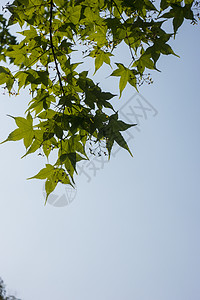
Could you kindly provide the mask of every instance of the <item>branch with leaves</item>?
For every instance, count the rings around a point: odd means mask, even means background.
[[[107,91],[103,91],[88,71],[84,58],[89,57],[94,60],[95,73],[106,64],[115,69],[109,76],[119,77],[119,97],[128,83],[136,89],[144,82],[151,82],[146,74],[151,70],[157,70],[157,63],[161,55],[175,55],[168,41],[176,35],[184,20],[190,20],[193,24],[197,23],[199,7],[196,1],[188,0],[183,1],[161,0],[156,7],[154,1],[146,0],[125,1],[124,0],[16,0],[9,4],[4,9],[9,15],[8,21],[0,15],[0,29],[4,35],[0,42],[2,56],[0,58],[6,62],[8,66],[0,65],[0,82],[10,95],[20,93],[21,88],[29,88],[31,98],[24,117],[12,117],[15,121],[17,127],[4,142],[11,141],[23,140],[26,152],[22,157],[36,152],[43,153],[48,160],[46,166],[36,175],[30,178],[45,179],[46,199],[59,183],[74,185],[74,175],[77,171],[77,165],[80,161],[89,159],[85,150],[89,147],[91,153],[95,154],[97,149],[98,155],[105,155],[110,156],[114,143],[125,149],[132,155],[122,133],[135,124],[127,124],[118,118],[118,114],[111,103],[111,99],[117,96]],[[113,63],[114,55],[121,43],[127,46],[127,53],[130,57],[130,62],[127,67],[123,60]],[[9,27],[20,27],[21,41],[9,33]],[[163,25],[166,21],[172,22],[174,31],[169,33],[164,30]],[[74,54],[77,50],[84,55],[80,62],[72,63]],[[57,159],[50,164],[52,152],[56,152]],[[10,70],[9,66],[14,64],[16,72]],[[81,62],[82,72],[77,70]]]

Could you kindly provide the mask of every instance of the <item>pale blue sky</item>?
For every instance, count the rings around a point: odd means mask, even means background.
[[[140,91],[147,101],[151,103],[159,113],[154,117],[148,116],[147,120],[141,119],[141,133],[132,128],[130,133],[136,137],[129,142],[134,158],[125,151],[121,151],[87,183],[87,178],[83,175],[77,178],[77,194],[72,203],[60,209],[50,205],[45,206],[42,192],[43,181],[26,181],[27,178],[35,174],[46,161],[37,155],[33,155],[22,160],[20,158],[24,152],[22,142],[8,143],[0,146],[1,168],[0,226],[2,233],[0,252],[0,275],[12,293],[17,292],[17,296],[23,300],[58,299],[83,300],[196,300],[200,300],[200,241],[199,237],[200,219],[200,162],[199,155],[200,151],[199,132],[200,124],[199,75],[200,63],[199,59],[200,31],[199,27],[185,24],[180,31],[174,44],[174,51],[182,57],[162,57],[158,65],[162,73],[153,73],[154,85],[141,87]],[[1,95],[0,140],[5,139],[10,131],[15,128],[12,120],[5,115],[22,115],[28,101],[27,92],[18,97],[10,98]],[[107,79],[103,73],[97,75],[102,80],[102,86],[117,91],[117,80]],[[118,109],[136,92],[128,86],[121,100],[116,100]],[[119,59],[125,54],[121,51],[118,55]]]

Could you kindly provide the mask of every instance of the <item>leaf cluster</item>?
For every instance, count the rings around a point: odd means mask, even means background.
[[[15,45],[17,42],[16,37],[11,34],[9,30],[9,26],[7,21],[1,13],[0,16],[0,60],[6,61],[6,51],[11,45]],[[12,63],[12,60],[11,61]]]

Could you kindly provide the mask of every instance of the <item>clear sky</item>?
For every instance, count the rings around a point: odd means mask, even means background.
[[[23,300],[58,299],[81,300],[200,300],[200,237],[199,233],[200,223],[200,143],[199,138],[200,120],[199,77],[200,63],[199,59],[200,33],[199,26],[184,24],[178,34],[173,48],[180,58],[170,56],[162,58],[158,64],[161,73],[153,72],[154,85],[141,86],[140,95],[136,95],[132,87],[127,87],[121,99],[116,101],[116,105],[119,109],[126,104],[119,112],[126,118],[132,118],[129,111],[136,112],[140,124],[139,131],[134,128],[130,129],[128,139],[134,159],[124,150],[118,151],[108,164],[93,160],[93,164],[84,166],[84,173],[77,178],[77,190],[73,201],[64,207],[55,207],[56,203],[44,206],[43,182],[38,180],[25,180],[39,171],[44,165],[46,159],[36,155],[20,159],[24,152],[22,142],[10,142],[0,146],[1,167],[0,172],[1,191],[0,198],[0,226],[1,232],[0,263],[0,275],[7,285],[8,290]],[[4,140],[15,127],[14,121],[5,114],[18,116],[23,114],[29,100],[26,92],[15,98],[3,96],[1,91],[0,112],[0,141]],[[102,81],[102,88],[109,89],[116,93],[118,80],[106,78],[102,72],[96,78]],[[58,190],[56,196],[65,198],[70,195],[64,190]],[[139,103],[145,105],[146,116],[139,107]],[[124,55],[122,50],[117,56],[116,60]]]

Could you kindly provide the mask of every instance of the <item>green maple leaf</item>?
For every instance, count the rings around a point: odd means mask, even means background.
[[[34,136],[33,124],[33,120],[32,117],[29,112],[29,115],[28,113],[27,118],[17,117],[9,116],[12,117],[14,119],[18,128],[9,134],[8,138],[2,142],[1,143],[1,144],[8,141],[15,141],[23,139],[24,141],[24,145],[27,149],[31,144]]]

